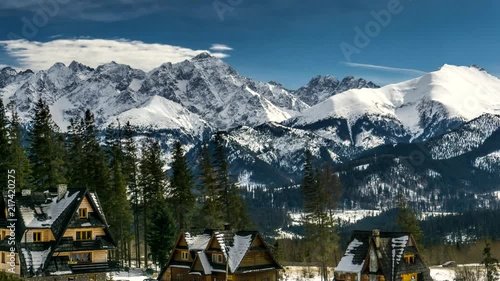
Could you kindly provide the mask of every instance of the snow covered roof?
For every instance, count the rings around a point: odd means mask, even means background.
[[[48,195],[43,203],[34,201],[32,197],[26,200],[21,200],[19,206],[20,214],[26,228],[50,228],[53,224],[69,206],[83,195],[82,193],[77,191],[78,192],[67,192],[62,199],[58,200],[57,195],[53,196]]]
[[[204,234],[194,235],[187,233],[183,233],[178,240],[176,248],[179,250],[188,249],[194,256],[194,260],[190,262],[182,260],[175,260],[173,253],[169,261],[160,274],[160,277],[164,275],[168,267],[176,267],[180,264],[190,263],[191,265],[190,274],[198,274],[209,275],[213,273],[225,273],[227,264],[227,270],[231,273],[244,273],[258,271],[278,270],[282,268],[274,259],[271,253],[263,241],[252,245],[258,236],[261,239],[257,231],[239,231],[235,232],[230,230],[217,231],[211,230],[205,230]],[[241,263],[247,253],[252,250],[268,253],[272,262],[262,265],[241,267]],[[224,256],[223,262],[215,262],[211,257],[212,254],[220,254]],[[187,246],[182,243],[182,236],[185,239]]]
[[[28,250],[25,248],[20,249],[22,254],[23,254],[24,260],[26,263],[26,267],[34,274],[38,273],[36,272],[41,272],[46,261],[50,254],[51,250],[50,246],[48,249],[42,250],[34,251],[36,250]]]
[[[392,275],[394,279],[395,275],[395,271],[396,269],[403,257],[403,253],[408,243],[409,237],[409,235],[404,235],[396,238],[392,238],[391,242],[392,242],[391,246],[392,250]]]
[[[356,239],[353,239],[347,248],[344,256],[339,263],[335,269],[336,272],[353,273],[360,273],[364,265],[364,257],[361,259],[358,258],[356,254],[361,252],[357,249],[364,245],[364,243]],[[364,252],[364,253],[366,257],[366,252]]]
[[[423,273],[425,281],[431,280],[428,272],[428,268],[419,256],[417,248],[409,241],[413,241],[410,233],[400,232],[360,231],[354,231],[351,237],[351,241],[347,248],[344,256],[335,269],[335,273],[359,273],[363,274],[370,270],[368,266],[370,251],[376,251],[376,255],[379,265],[377,274],[383,274],[386,280],[395,280],[396,276],[408,273]],[[415,263],[410,265],[402,263],[405,252],[416,254]],[[376,236],[378,233],[378,243],[376,243]]]
[[[189,233],[185,232],[185,238],[186,242],[188,245],[188,249],[191,251],[201,251],[205,250],[212,236],[208,233],[204,233],[199,235],[194,236]]]

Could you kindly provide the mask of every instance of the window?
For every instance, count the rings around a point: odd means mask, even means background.
[[[223,261],[222,254],[212,254],[212,262],[217,263],[223,263]]]
[[[68,281],[74,281],[75,280],[74,277],[68,277]]]
[[[84,253],[72,253],[71,256],[71,261],[79,263],[85,263],[92,262],[92,255],[90,252],[86,252]]]
[[[189,259],[188,254],[188,252],[186,251],[182,251],[181,254],[181,259],[183,260],[187,260]]]
[[[38,242],[42,241],[42,233],[40,232],[33,232],[33,242]]]
[[[6,238],[6,231],[4,230],[2,230],[2,234],[1,235],[0,240],[2,240]]]
[[[92,240],[92,231],[77,231],[76,234],[76,240]]]
[[[88,218],[88,215],[87,208],[79,208],[79,218]]]
[[[1,261],[2,263],[6,263],[6,256],[5,252],[2,252],[1,255]]]
[[[410,254],[408,255],[404,255],[404,262],[407,264],[414,264],[415,262],[415,256],[414,254]]]
[[[182,281],[183,280],[183,276],[181,274],[177,274],[176,279],[178,281]]]

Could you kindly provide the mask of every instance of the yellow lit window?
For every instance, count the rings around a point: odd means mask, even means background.
[[[181,258],[182,260],[186,260],[190,259],[188,257],[188,252],[186,251],[182,251],[181,254]]]
[[[5,252],[2,252],[1,255],[1,261],[2,263],[6,263],[6,256]]]
[[[87,208],[79,208],[79,218],[88,218],[88,215]]]
[[[92,238],[92,231],[77,231],[76,234],[76,240],[91,240]]]
[[[414,264],[415,262],[415,255],[411,254],[407,255],[404,255],[404,262],[407,264]]]
[[[42,241],[42,233],[40,232],[33,232],[33,242],[38,242]]]

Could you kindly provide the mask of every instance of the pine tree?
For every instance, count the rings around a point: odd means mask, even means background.
[[[134,234],[135,254],[136,264],[140,267],[141,262],[140,247],[140,236],[141,232],[140,221],[140,204],[142,196],[138,184],[138,168],[137,149],[134,137],[134,131],[130,122],[126,122],[124,129],[124,143],[123,170],[128,188],[134,217]]]
[[[156,200],[151,204],[155,211],[151,213],[150,223],[147,234],[147,242],[151,250],[151,255],[154,263],[161,266],[166,265],[169,254],[173,248],[178,230],[177,230],[175,221],[165,201],[163,200]]]
[[[333,265],[336,247],[338,243],[338,237],[336,233],[334,211],[340,199],[342,190],[339,178],[334,172],[329,165],[325,164],[321,169],[315,169],[312,164],[312,156],[310,152],[306,151],[304,167],[304,177],[302,187],[304,195],[305,226],[309,257],[313,262],[315,261],[319,263],[322,280],[328,280],[328,266]]]
[[[145,144],[142,150],[142,156],[139,165],[140,174],[139,179],[139,187],[141,188],[143,196],[143,205],[142,207],[143,211],[144,233],[148,233],[149,229],[150,205],[158,200],[165,200],[166,191],[167,191],[168,182],[165,171],[163,170],[164,164],[162,157],[161,147],[158,141],[150,140],[145,143]],[[145,236],[144,249],[145,264],[148,264],[148,258],[147,236]]]
[[[86,188],[91,191],[96,191],[103,202],[113,197],[108,181],[110,172],[105,154],[99,143],[97,136],[97,130],[95,126],[95,119],[94,115],[90,110],[86,110],[84,117],[75,120],[71,120],[71,124],[68,129],[69,135],[68,172],[69,170],[70,185],[74,188]]]
[[[197,228],[206,228],[221,229],[224,223],[223,220],[224,215],[222,211],[223,208],[221,192],[217,184],[216,172],[212,164],[212,160],[208,146],[204,144],[199,154],[199,169],[200,173],[199,178],[200,185],[198,187],[201,193],[201,197],[200,199],[201,203],[195,220]]]
[[[31,125],[32,128],[29,134],[30,141],[29,154],[29,158],[32,166],[33,184],[35,190],[44,190],[55,187],[58,184],[66,182],[65,173],[65,162],[64,164],[65,151],[61,137],[57,132],[59,130],[56,124],[52,121],[52,117],[47,103],[40,98],[36,104],[34,118]]]
[[[6,115],[5,108],[1,97],[0,99],[0,187],[0,191],[4,191],[7,187],[8,167],[8,163],[10,156],[9,149],[8,136],[7,132],[8,132]]]
[[[19,117],[15,108],[16,107],[12,107],[12,119],[10,123],[9,132],[9,153],[10,155],[8,163],[9,169],[14,169],[16,172],[16,190],[28,189],[30,186],[32,178],[31,177],[31,169],[28,157],[22,144],[23,140],[21,132],[21,126],[19,121]]]
[[[420,224],[416,215],[411,208],[409,208],[406,200],[400,193],[398,201],[398,206],[399,212],[396,219],[396,222],[400,230],[404,232],[408,232],[412,234],[419,248],[423,250],[423,233],[420,227]]]
[[[193,193],[192,195],[193,179],[187,161],[184,154],[184,151],[179,141],[177,141],[174,146],[173,152],[172,175],[170,179],[170,193],[169,200],[174,209],[174,216],[178,224],[178,229],[183,230],[188,229],[189,225],[188,223],[190,214],[189,212],[194,209],[195,199]]]
[[[252,226],[253,224],[251,221],[239,188],[235,182],[230,179],[229,171],[229,167],[226,154],[224,137],[222,132],[217,132],[214,139],[214,159],[213,166],[215,170],[216,182],[218,187],[217,190],[220,194],[218,198],[223,200],[221,202],[224,212],[225,222],[230,224],[234,229],[244,229]]]
[[[119,245],[118,250],[118,257],[122,260],[127,260],[127,246],[131,236],[130,231],[132,220],[131,210],[127,196],[127,190],[126,179],[123,170],[123,164],[124,154],[122,146],[121,132],[121,128],[108,127],[106,134],[106,139],[108,146],[108,153],[110,161],[110,194],[114,195],[108,199],[105,206],[107,205],[107,213],[110,214],[108,220],[110,224],[110,228]]]
[[[484,264],[484,265],[486,269],[486,273],[487,281],[494,281],[498,280],[497,275],[497,266],[498,260],[492,256],[491,250],[491,246],[489,242],[486,242],[485,248],[483,250],[483,259],[481,263]]]

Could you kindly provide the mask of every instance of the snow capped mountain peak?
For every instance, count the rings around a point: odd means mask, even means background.
[[[442,134],[485,113],[500,114],[500,79],[476,68],[450,65],[445,65],[438,70],[427,74],[422,77],[376,89],[363,88],[350,90],[333,96],[321,103],[305,111],[296,119],[296,125],[305,125],[332,118],[346,119],[352,127],[358,120],[367,118],[373,121],[382,118],[388,118],[397,122],[414,138],[426,139],[430,137]]]
[[[73,60],[69,65],[68,68],[69,68],[75,72],[81,72],[94,71],[94,69],[86,65],[80,63]]]
[[[199,54],[192,59],[193,60],[200,60],[210,58],[215,58],[212,56],[207,52],[203,52]]]
[[[336,77],[325,75],[318,75],[310,80],[306,85],[300,88],[292,94],[295,95],[307,104],[312,106],[321,102],[334,95],[351,89],[364,88],[378,88],[378,86],[371,82],[369,82],[363,79],[357,79],[352,76],[348,76],[344,78],[340,82]]]

